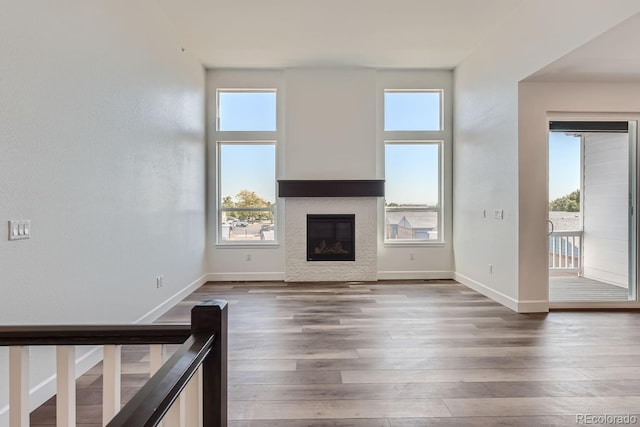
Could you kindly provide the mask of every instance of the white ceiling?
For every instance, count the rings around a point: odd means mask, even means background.
[[[638,44],[640,40],[640,14],[637,14],[557,60],[528,77],[525,81],[563,81],[586,82],[640,82],[640,54],[638,54]]]
[[[206,67],[290,67],[313,66],[363,66],[383,68],[455,68],[495,28],[521,4],[522,0],[261,0],[155,0],[177,29],[184,47],[200,59]]]

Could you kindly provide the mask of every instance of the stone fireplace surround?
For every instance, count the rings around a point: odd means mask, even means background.
[[[294,197],[285,199],[285,243],[286,249],[285,272],[285,281],[377,281],[377,197]],[[307,214],[355,214],[355,261],[341,261],[311,262],[307,261],[307,249],[306,234]]]
[[[279,197],[285,198],[285,245],[286,249],[285,272],[285,281],[377,281],[377,197],[384,196],[384,180],[353,180],[293,181],[281,180],[278,184]],[[355,261],[329,261],[323,262],[307,261],[307,247],[306,230],[308,214],[355,214]]]

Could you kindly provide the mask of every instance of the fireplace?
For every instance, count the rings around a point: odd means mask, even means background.
[[[355,261],[355,214],[324,214],[320,215],[312,214],[307,214],[307,261]]]

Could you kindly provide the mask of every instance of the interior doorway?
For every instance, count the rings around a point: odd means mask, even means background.
[[[549,299],[550,303],[599,302],[636,301],[636,226],[635,211],[637,179],[636,164],[636,122],[574,121],[550,121],[549,126],[549,211],[548,219],[549,249]]]

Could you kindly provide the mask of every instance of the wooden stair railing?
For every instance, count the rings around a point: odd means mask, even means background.
[[[188,426],[227,427],[227,302],[220,300],[210,300],[198,304],[191,310],[191,324],[51,326],[0,326],[0,346],[10,346],[10,427],[27,427],[29,423],[29,346],[56,345],[57,379],[56,423],[58,427],[75,427],[75,345],[104,345],[103,380],[103,425],[110,427],[135,427],[158,426],[165,417],[168,427]],[[151,378],[120,411],[120,349],[122,344],[150,344]],[[182,344],[165,363],[161,364],[164,344]]]

